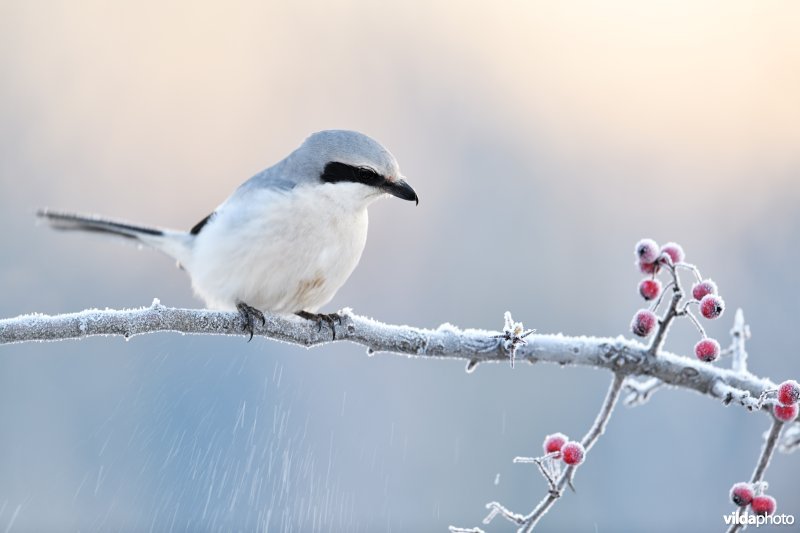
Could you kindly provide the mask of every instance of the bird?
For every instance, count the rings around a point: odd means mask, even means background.
[[[237,310],[242,317],[243,330],[253,338],[255,320],[266,324],[264,313],[294,314],[309,320],[316,320],[320,329],[327,322],[336,338],[335,321],[341,322],[337,313],[322,314],[317,311],[330,301],[354,271],[365,247],[368,225],[367,207],[381,197],[391,196],[420,204],[417,194],[404,178],[394,155],[379,142],[362,133],[348,130],[325,130],[311,134],[288,156],[245,181],[219,206],[187,231],[140,225],[101,216],[40,209],[37,214],[56,229],[105,233],[128,239],[157,250],[176,260],[179,267],[188,272],[194,292],[210,309]]]

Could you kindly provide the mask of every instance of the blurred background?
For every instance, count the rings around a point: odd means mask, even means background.
[[[189,228],[215,208],[240,182],[292,151],[310,132],[328,128],[360,129],[390,147],[421,199],[419,207],[387,199],[372,206],[368,243],[359,267],[326,311],[347,307],[384,321],[432,328],[449,321],[462,327],[501,328],[504,310],[543,334],[626,336],[631,315],[640,307],[633,247],[641,236],[680,243],[705,275],[717,280],[730,311],[707,328],[726,345],[734,309],[741,306],[752,329],[750,369],[778,381],[800,377],[797,280],[800,183],[800,5],[791,1],[425,2],[133,2],[1,1],[0,10],[0,317],[149,305],[155,296],[168,306],[199,307],[184,273],[159,254],[92,235],[59,234],[37,224],[33,212],[43,206],[110,215],[175,228]],[[95,338],[81,341],[0,347],[0,531],[446,531],[447,525],[478,526],[491,499],[527,513],[547,488],[532,465],[511,465],[515,455],[538,455],[544,435],[558,430],[578,439],[592,422],[611,375],[582,367],[484,365],[468,376],[458,361],[421,361],[386,354],[368,357],[362,347],[342,343],[308,350],[267,340],[156,334],[131,339]],[[720,531],[731,484],[750,477],[769,419],[686,391],[664,389],[642,408],[619,410],[576,478],[578,494],[568,494],[540,524],[544,531]],[[800,457],[779,455],[766,476],[780,512],[800,515]],[[666,345],[669,350],[688,354],[699,337],[689,323],[677,323]],[[488,530],[513,531],[500,518]]]

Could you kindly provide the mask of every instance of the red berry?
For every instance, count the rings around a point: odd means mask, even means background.
[[[645,279],[640,282],[639,287],[639,292],[642,297],[646,300],[652,300],[656,298],[660,295],[662,289],[662,285],[660,281],[656,279]]]
[[[725,304],[720,296],[708,294],[701,299],[700,304],[700,311],[703,316],[708,319],[714,319],[719,317],[723,313]]]
[[[656,325],[658,320],[655,314],[648,310],[642,309],[637,312],[631,323],[631,329],[634,334],[641,337],[646,337],[652,332]]]
[[[800,409],[797,404],[786,405],[776,404],[773,407],[774,416],[779,420],[786,422],[790,422],[797,418],[798,412]]]
[[[706,279],[694,285],[692,289],[692,294],[695,300],[702,300],[702,298],[708,294],[717,294],[717,286],[714,281],[710,279]]]
[[[742,507],[750,504],[754,496],[754,494],[751,484],[744,482],[740,482],[733,485],[730,492],[731,499],[735,505]]]
[[[661,254],[665,254],[670,257],[671,261],[673,265],[683,262],[685,256],[684,252],[682,248],[678,243],[671,242],[664,245],[661,249]]]
[[[720,351],[720,345],[716,340],[709,338],[704,338],[695,345],[695,353],[698,359],[705,362],[713,362],[719,357]]]
[[[585,454],[585,450],[582,444],[571,440],[562,446],[561,451],[564,463],[571,466],[577,466],[583,462]]]
[[[758,515],[770,515],[774,513],[776,509],[776,501],[773,497],[766,495],[760,495],[753,498],[751,503],[751,507],[754,513]]]
[[[655,274],[659,271],[660,267],[658,263],[651,262],[647,262],[639,261],[637,264],[640,271],[644,274]]]
[[[791,405],[800,401],[800,385],[797,381],[791,380],[787,380],[780,385],[778,389],[778,401],[784,405]]]
[[[659,254],[658,244],[653,239],[641,239],[636,245],[635,251],[638,261],[646,263],[652,263],[656,261]]]
[[[543,448],[546,455],[549,454],[559,452],[554,457],[558,458],[562,457],[560,452],[562,448],[567,441],[569,437],[559,432],[546,436],[543,444]]]

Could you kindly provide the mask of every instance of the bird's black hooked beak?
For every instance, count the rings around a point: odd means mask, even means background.
[[[413,201],[418,205],[419,201],[417,194],[411,186],[403,179],[398,179],[394,181],[386,181],[382,188],[387,193],[404,200]]]

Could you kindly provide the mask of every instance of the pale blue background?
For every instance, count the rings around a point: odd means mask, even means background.
[[[505,309],[537,331],[616,336],[626,334],[630,317],[640,305],[632,245],[643,236],[682,242],[691,260],[717,281],[731,310],[742,306],[752,327],[751,369],[776,380],[800,377],[797,322],[800,142],[800,49],[797,3],[710,2],[508,3],[240,3],[225,6],[175,2],[4,2],[0,10],[0,316],[148,305],[154,297],[171,306],[199,306],[183,273],[160,255],[96,237],[58,234],[36,225],[33,212],[43,206],[94,212],[187,229],[212,210],[238,183],[283,156],[312,131],[330,127],[360,129],[388,145],[422,198],[419,207],[389,199],[372,206],[369,242],[360,265],[328,310],[346,306],[388,322],[433,327],[446,321],[465,327],[500,328]],[[127,341],[117,338],[0,347],[0,530],[23,531],[446,531],[447,525],[478,526],[491,499],[524,513],[545,493],[545,483],[531,466],[510,464],[513,456],[537,454],[544,435],[558,430],[578,438],[590,425],[611,377],[587,368],[485,366],[468,376],[460,362],[422,361],[387,355],[369,358],[361,347],[341,343],[308,351],[270,341],[157,334]],[[541,523],[544,531],[721,531],[729,486],[751,474],[769,420],[685,391],[661,391],[643,408],[620,410],[576,478],[578,494],[568,494]],[[798,456],[778,456],[766,476],[781,512],[800,514]],[[697,338],[689,323],[679,323],[667,348],[688,354]],[[708,329],[724,342],[733,317],[730,312]],[[510,524],[497,521],[490,531],[512,531]]]

